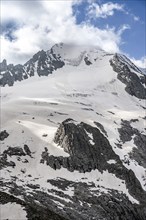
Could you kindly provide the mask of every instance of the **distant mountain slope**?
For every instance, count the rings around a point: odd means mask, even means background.
[[[0,137],[1,151],[0,158],[1,180],[0,202],[5,218],[9,219],[10,215],[5,210],[12,205],[13,209],[22,214],[24,219],[57,220],[87,220],[91,219],[106,220],[146,220],[146,157],[145,112],[146,108],[145,103],[146,96],[145,77],[139,69],[126,57],[120,54],[109,54],[97,48],[59,44],[46,51],[40,51],[24,65],[15,66],[7,64],[5,60],[1,63],[1,128]]]
[[[144,75],[145,74],[146,76],[146,68],[140,68]]]
[[[23,65],[18,64],[18,65],[13,66],[15,65],[11,64],[7,65],[7,61],[5,60],[4,59],[2,63],[0,63],[0,85],[3,86],[7,85],[12,86],[13,86],[16,81],[21,81],[37,75],[40,76],[48,76],[48,75],[53,73],[53,71],[63,67],[63,66],[67,65],[78,66],[84,61],[86,65],[90,65],[95,62],[98,57],[100,56],[102,57],[110,55],[101,50],[97,48],[86,47],[80,46],[72,46],[61,43],[55,45],[49,50],[45,52],[44,50],[40,51],[36,54],[28,61]],[[138,77],[139,77],[141,82],[144,83],[145,79],[144,80],[145,76],[143,76],[144,72],[138,68],[126,57],[122,55],[118,54],[117,53],[114,57],[115,59],[116,56],[119,63],[124,70],[124,72],[129,71],[134,75],[136,74],[134,73],[139,73]],[[129,74],[127,78],[130,78]],[[111,59],[112,60],[114,61],[114,59]],[[112,61],[109,62],[113,63]],[[138,79],[135,80],[138,81]]]

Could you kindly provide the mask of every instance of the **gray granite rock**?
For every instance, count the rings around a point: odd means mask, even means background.
[[[119,128],[118,129],[120,135],[120,139],[122,142],[123,143],[130,141],[133,139],[135,146],[129,154],[131,158],[136,160],[138,163],[140,165],[146,168],[146,135],[141,133],[138,129],[132,127],[131,123],[137,121],[137,119],[131,119],[130,121],[122,120],[121,121],[121,127]]]
[[[145,79],[145,77],[139,69],[129,60],[124,56],[118,55],[120,54],[115,54],[113,58],[110,60],[110,64],[113,68],[113,70],[117,73],[117,77],[120,81],[126,85],[125,90],[125,91],[131,95],[136,97],[140,99],[146,99],[146,90],[143,84],[143,76]],[[141,77],[136,74],[135,71],[138,72]]]
[[[106,137],[100,132],[98,128],[92,127],[92,126],[82,122],[78,124],[72,119],[67,119],[61,123],[58,129],[54,138],[54,141],[70,155],[67,157],[61,157],[63,156],[58,157],[48,154],[47,149],[42,153],[42,161],[54,169],[60,169],[62,166],[72,172],[75,170],[77,170],[82,173],[97,169],[101,172],[107,170],[111,173],[115,174],[119,178],[124,180],[129,191],[134,197],[138,199],[138,201],[145,202],[145,198],[146,194],[143,190],[140,183],[137,179],[133,171],[126,168],[122,163],[118,155],[116,155],[108,141]],[[107,162],[114,159],[115,163],[109,163]],[[123,121],[127,126],[130,124],[126,121]],[[92,142],[91,142],[90,136],[92,136]]]
[[[46,52],[42,50],[37,53],[28,61],[23,65],[20,65],[20,64],[13,66],[15,65],[11,64],[7,65],[6,59],[5,61],[4,59],[2,63],[0,63],[0,86],[6,86],[4,85],[13,86],[16,81],[21,81],[33,76],[36,74],[39,76],[49,76],[47,75],[52,74],[53,71],[59,69],[57,68],[62,68],[65,64],[63,60],[61,60],[61,57],[57,57],[56,54],[55,55],[52,49],[51,50]],[[2,71],[2,75],[1,73]]]
[[[25,156],[26,155],[22,148],[20,147],[7,147],[9,148],[2,153],[10,156]]]
[[[1,131],[0,134],[0,141],[2,141],[8,137],[9,135],[7,131],[5,130],[3,131]]]

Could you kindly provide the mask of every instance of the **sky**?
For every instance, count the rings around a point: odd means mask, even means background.
[[[40,50],[48,50],[53,45],[60,42],[79,45],[94,45],[108,52],[114,52],[123,53],[129,57],[134,63],[140,67],[145,68],[146,58],[146,26],[145,22],[146,18],[146,0],[110,0],[112,1],[104,0],[45,0],[0,0],[1,22],[1,26],[0,33],[1,37],[0,44],[1,44],[0,55],[1,60],[6,59],[8,63],[12,63],[16,64],[20,63],[24,63]]]

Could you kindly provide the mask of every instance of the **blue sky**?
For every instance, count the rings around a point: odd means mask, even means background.
[[[96,18],[90,19],[91,24],[92,24],[96,27],[105,28],[108,24],[110,27],[114,27],[117,31],[123,24],[127,24],[130,28],[123,34],[122,41],[120,47],[123,52],[127,53],[132,56],[133,56],[137,59],[141,58],[141,57],[145,56],[146,50],[146,26],[145,22],[146,18],[146,1],[144,0],[119,0],[109,1],[102,0],[98,1],[93,1],[96,3],[100,5],[102,5],[108,2],[116,3],[124,6],[124,11],[115,11],[114,15],[113,16],[109,16],[105,18],[100,17]],[[77,23],[80,24],[90,18],[87,14],[87,9],[91,3],[85,0],[79,5],[75,5],[73,8],[77,18]]]
[[[146,45],[145,41],[146,35],[146,26],[145,22],[146,18],[146,0],[140,0],[92,0],[35,0],[31,1],[25,0],[1,0],[1,33],[0,31],[1,39],[1,59],[6,58],[8,62],[23,63],[27,61],[33,54],[42,49],[47,50],[51,46],[56,43],[62,42],[66,43],[94,45],[102,48],[107,51],[125,53],[139,66],[144,66],[144,62],[146,61]]]

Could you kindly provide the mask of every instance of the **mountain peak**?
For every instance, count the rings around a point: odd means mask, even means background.
[[[96,219],[111,220],[115,219],[146,220],[146,150],[145,145],[146,141],[145,128],[145,102],[146,96],[145,77],[139,69],[124,55],[107,53],[95,47],[61,44],[53,46],[49,51],[38,51],[25,65],[7,65],[5,60],[2,64],[8,68],[0,73],[1,95],[1,125],[0,140],[1,144],[0,165],[2,179],[0,186],[4,192],[0,192],[1,200],[3,204],[15,202],[22,206],[27,213],[28,219],[41,219],[46,220],[50,219],[67,220],[79,219],[83,220]]]
[[[4,86],[7,84],[11,86],[17,81],[21,81],[29,78],[35,76],[47,76],[52,73],[56,70],[76,67],[88,69],[89,67],[95,69],[101,67],[106,69],[105,67],[109,68],[110,64],[115,72],[118,73],[118,79],[126,85],[126,91],[131,95],[133,95],[139,98],[145,98],[145,90],[143,84],[145,81],[142,71],[131,62],[126,56],[116,53],[117,54],[108,53],[102,50],[97,47],[80,45],[80,46],[69,44],[60,43],[54,45],[47,51],[42,50],[38,52],[28,61],[23,65],[15,65],[17,66],[9,65],[7,66],[6,60],[3,60],[0,66],[1,70],[0,77],[0,85]],[[99,74],[96,76],[100,83],[104,84],[106,81],[106,84],[111,76],[105,72],[101,71],[103,75]],[[96,77],[94,73],[93,78]]]
[[[0,64],[0,72],[8,70],[7,69],[7,62],[5,58]]]

